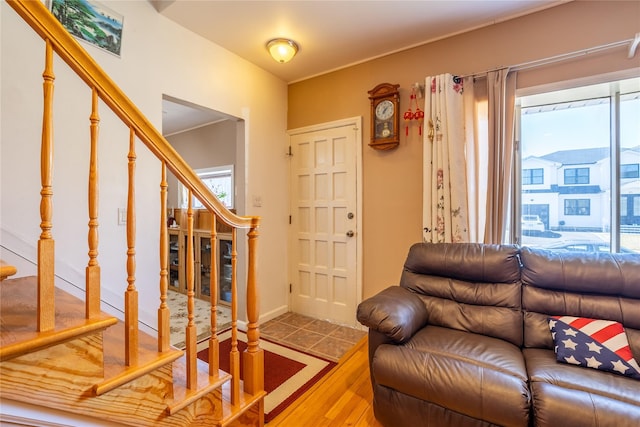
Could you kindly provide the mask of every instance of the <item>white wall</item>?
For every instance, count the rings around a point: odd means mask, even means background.
[[[286,254],[287,210],[285,149],[286,143],[287,84],[281,80],[164,18],[147,1],[119,1],[110,5],[125,18],[121,58],[82,43],[86,49],[157,127],[161,126],[163,93],[244,119],[246,124],[243,158],[246,163],[245,199],[252,200],[255,194],[262,198],[262,207],[247,207],[246,214],[262,216],[258,252],[258,274],[261,298],[261,314],[278,314],[286,309]],[[2,2],[0,9],[1,35],[0,120],[0,225],[3,247],[17,241],[16,247],[29,246],[28,250],[21,249],[19,254],[33,260],[39,232],[39,151],[42,105],[42,75],[44,60],[44,44],[6,3]],[[87,195],[89,140],[90,91],[57,59],[54,64],[56,77],[54,125],[55,143],[53,232],[58,256],[55,272],[78,286],[84,286],[84,271],[87,261]],[[122,296],[126,287],[126,242],[125,227],[117,225],[117,208],[126,206],[128,131],[101,103],[100,152],[100,264],[102,268],[103,300],[122,308]],[[159,162],[137,142],[136,192],[137,196],[136,285],[140,293],[140,320],[154,325],[158,298]],[[2,257],[12,255],[3,249]]]
[[[234,165],[234,179],[239,181],[239,188],[243,188],[244,176],[244,165],[236,161],[236,155],[237,125],[244,126],[244,122],[237,123],[232,119],[169,136],[167,139],[175,149],[193,169],[204,169],[219,166]],[[168,207],[179,207],[178,181],[171,173],[168,177]],[[245,144],[241,144],[243,149]]]

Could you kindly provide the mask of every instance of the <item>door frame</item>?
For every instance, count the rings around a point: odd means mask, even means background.
[[[355,203],[356,209],[356,225],[355,229],[356,249],[356,307],[354,307],[354,314],[358,304],[362,301],[363,290],[362,287],[363,278],[362,227],[363,208],[362,191],[363,186],[362,179],[363,168],[362,165],[362,116],[357,116],[348,118],[287,130],[289,148],[291,145],[291,139],[293,136],[307,133],[312,133],[330,129],[349,126],[353,126],[355,133],[355,159],[356,199]],[[288,207],[289,215],[293,215],[291,209],[293,200],[291,176],[291,161],[289,161],[288,184]],[[288,253],[292,253],[294,249],[295,237],[291,227],[289,227],[287,239]],[[288,283],[292,283],[292,276],[295,269],[293,261],[294,257],[288,256]],[[291,300],[292,296],[291,292],[288,292],[288,309],[291,309],[292,304]]]

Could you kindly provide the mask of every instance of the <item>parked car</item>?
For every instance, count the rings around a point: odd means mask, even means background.
[[[596,240],[567,240],[543,247],[546,249],[561,251],[584,252],[610,252],[610,245],[608,242]],[[628,248],[620,247],[620,253],[639,253]]]
[[[531,232],[532,231],[541,232],[541,233],[545,231],[545,226],[538,215],[522,215],[521,220],[521,229],[523,232],[527,231]]]

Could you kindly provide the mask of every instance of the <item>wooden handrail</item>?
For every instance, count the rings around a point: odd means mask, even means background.
[[[148,120],[135,105],[49,11],[41,1],[7,0],[7,2],[42,38],[50,43],[53,49],[75,72],[88,86],[96,89],[103,102],[128,126],[133,127],[136,135],[158,159],[166,163],[167,167],[185,187],[189,188],[197,199],[210,211],[215,212],[223,223],[238,228],[251,228],[254,217],[236,215],[224,206],[168,142]]]

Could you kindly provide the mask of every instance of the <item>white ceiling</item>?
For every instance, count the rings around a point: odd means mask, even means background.
[[[334,1],[327,0],[277,1],[149,0],[161,14],[289,83],[298,81],[427,43],[432,41],[561,4],[572,0],[476,0],[368,1],[364,0]],[[300,50],[290,63],[283,64],[278,63],[270,57],[266,48],[267,41],[279,37],[290,38],[298,43]],[[167,134],[167,126],[176,127],[167,123],[162,132]],[[167,112],[164,121],[171,120]]]
[[[236,120],[235,118],[219,112],[167,96],[163,96],[162,109],[163,116],[162,125],[162,133],[165,137],[219,122],[230,119]]]

